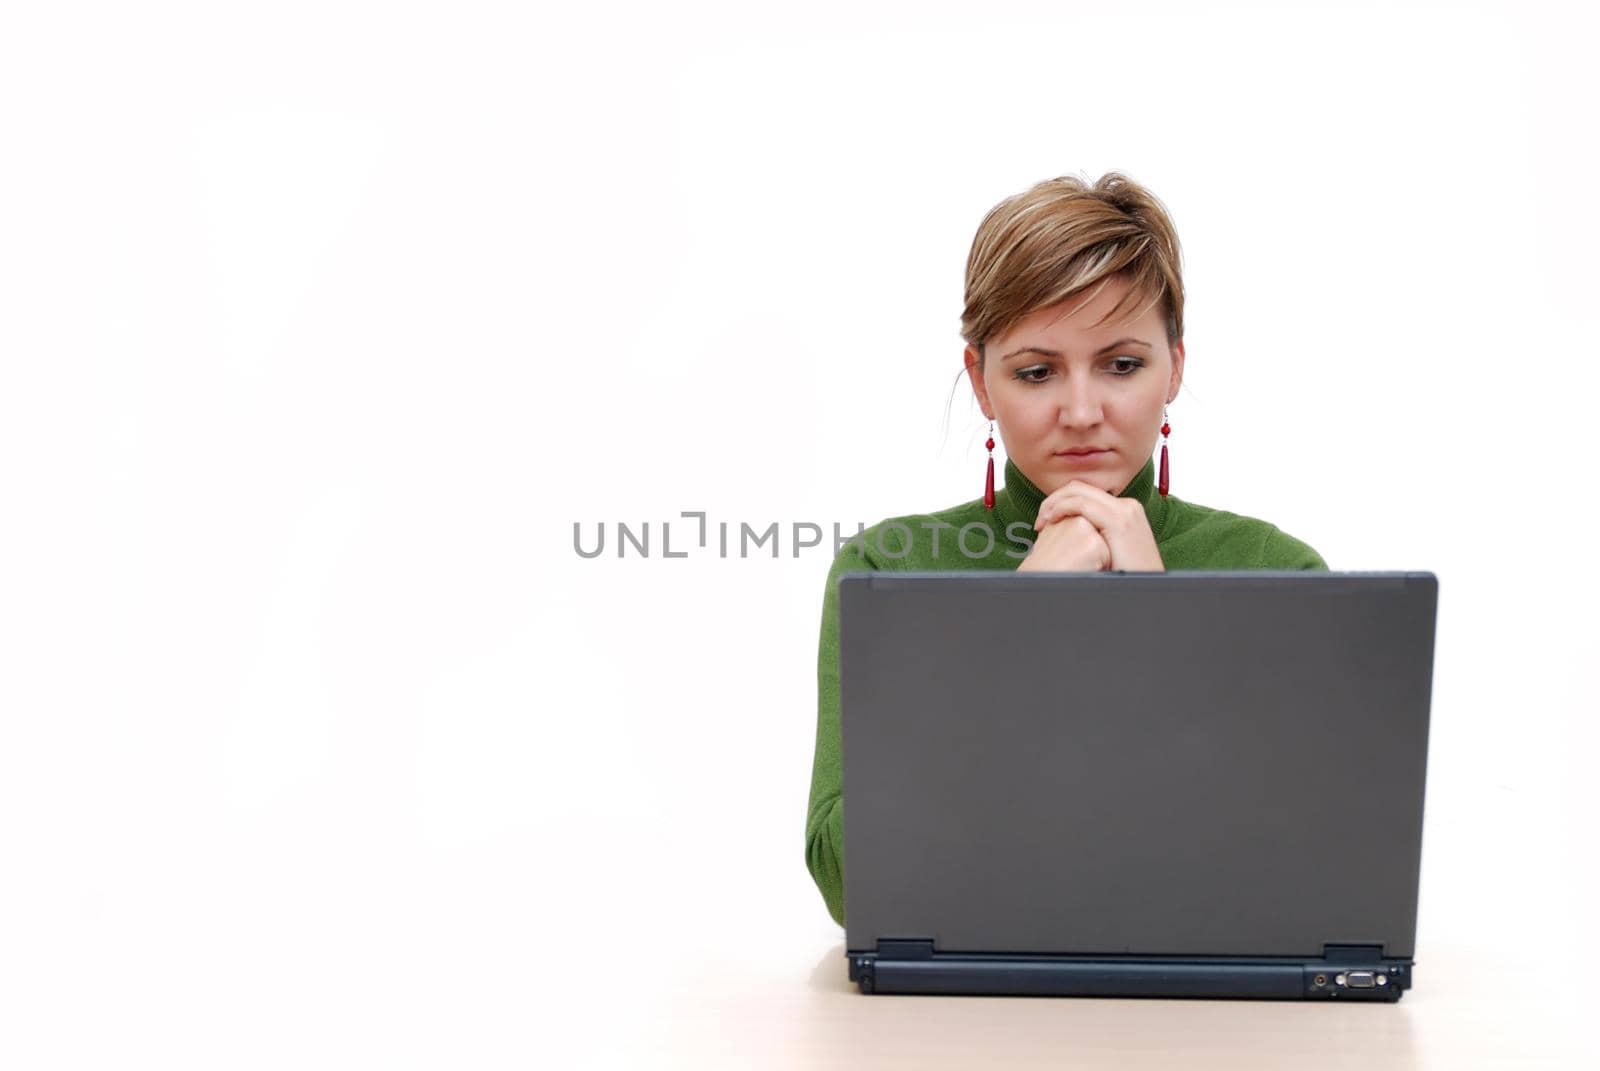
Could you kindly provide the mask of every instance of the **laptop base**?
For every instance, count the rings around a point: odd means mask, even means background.
[[[875,951],[847,953],[850,977],[864,994],[1064,996],[1318,1000],[1396,1002],[1411,983],[1412,959],[1385,957],[1378,946],[1327,945],[1321,957],[1212,957],[1001,955],[936,952],[930,940],[879,941]]]

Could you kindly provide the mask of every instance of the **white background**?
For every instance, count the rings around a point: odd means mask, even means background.
[[[1163,197],[1185,244],[1188,382],[1171,410],[1174,494],[1270,520],[1319,549],[1335,569],[1431,569],[1441,586],[1418,978],[1435,948],[1505,979],[1543,1032],[1575,1021],[1560,984],[1594,943],[1594,572],[1591,564],[1596,272],[1593,27],[1556,4],[1071,4],[973,4],[614,5],[579,16],[520,4],[15,5],[0,20],[0,1062],[12,1067],[498,1066],[746,1062],[701,1029],[730,992],[799,992],[843,973],[840,939],[804,869],[802,834],[814,729],[816,637],[829,547],[792,550],[791,523],[844,527],[977,498],[985,427],[959,372],[962,269],[974,228],[992,203],[1046,176],[1121,169]],[[686,511],[783,531],[780,557],[720,558],[680,519],[662,558],[661,525]],[[769,1062],[826,1048],[788,1017],[760,1036]],[[651,557],[616,557],[616,522],[652,527]],[[594,561],[573,551],[605,522],[611,542]]]

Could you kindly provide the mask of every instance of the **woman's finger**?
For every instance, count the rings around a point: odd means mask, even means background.
[[[1036,530],[1041,530],[1044,526],[1068,516],[1082,516],[1103,533],[1113,527],[1117,520],[1117,509],[1110,501],[1103,501],[1087,495],[1070,495],[1063,497],[1053,504],[1047,513],[1042,506],[1040,515],[1036,522]]]
[[[1061,488],[1053,492],[1042,501],[1037,515],[1038,519],[1046,523],[1054,516],[1060,515],[1054,509],[1062,503],[1086,497],[1091,498],[1098,498],[1105,501],[1115,501],[1115,498],[1100,488],[1081,480],[1073,480]]]
[[[1097,488],[1076,481],[1053,493],[1041,504],[1035,523],[1036,530],[1062,516],[1080,512],[1084,503],[1092,503],[1101,507],[1102,516],[1106,508],[1115,508],[1119,500]]]

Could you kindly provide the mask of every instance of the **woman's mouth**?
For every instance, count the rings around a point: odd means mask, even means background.
[[[1053,456],[1071,463],[1091,463],[1109,456],[1111,451],[1106,448],[1083,447],[1054,453]]]

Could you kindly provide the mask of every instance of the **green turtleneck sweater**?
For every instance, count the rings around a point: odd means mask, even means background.
[[[843,925],[842,819],[839,705],[838,583],[843,574],[866,571],[1015,570],[1036,537],[1032,526],[1045,495],[1009,461],[992,512],[979,499],[940,512],[891,518],[876,524],[841,548],[828,574],[823,603],[818,668],[818,723],[806,826],[807,864],[833,918]],[[1327,565],[1314,549],[1264,521],[1193,504],[1156,492],[1153,461],[1147,463],[1119,496],[1140,500],[1166,570],[1270,570],[1327,569]]]

